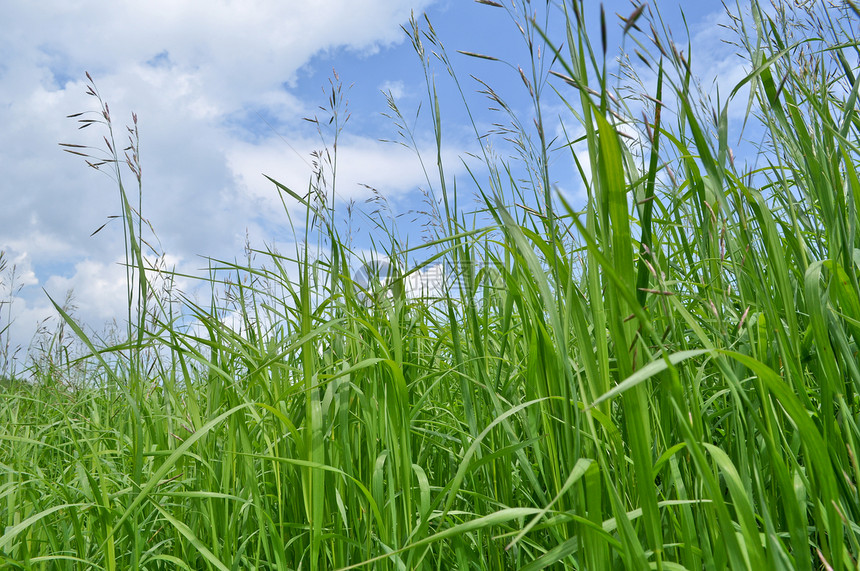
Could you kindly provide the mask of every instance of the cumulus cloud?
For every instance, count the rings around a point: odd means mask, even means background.
[[[94,319],[96,323],[108,321],[122,315],[127,307],[126,273],[121,260],[117,260],[112,263],[107,263],[91,260],[84,260],[74,265],[74,275],[69,277],[51,276],[45,284],[45,289],[54,300],[61,303],[67,293],[72,291],[77,309],[81,314]]]
[[[276,196],[261,174],[295,162],[290,175],[306,184],[311,171],[306,162],[293,156],[284,161],[282,142],[270,136],[270,122],[305,154],[313,146],[302,138],[301,117],[314,113],[317,101],[304,99],[295,86],[314,58],[343,49],[365,58],[405,38],[399,26],[434,0],[309,0],[301,2],[260,1],[255,3],[152,0],[147,2],[85,0],[73,3],[48,0],[37,3],[15,2],[5,6],[0,31],[0,124],[0,172],[4,172],[0,213],[0,249],[29,260],[30,277],[17,300],[16,340],[25,344],[35,321],[43,318],[49,308],[39,285],[62,297],[61,289],[74,289],[80,315],[97,321],[123,315],[125,283],[114,262],[123,252],[121,222],[115,219],[94,237],[89,235],[121,210],[115,179],[88,169],[79,158],[61,154],[58,142],[104,147],[105,129],[96,125],[79,132],[65,115],[97,108],[97,102],[86,95],[85,70],[90,72],[110,106],[117,148],[125,147],[132,109],[140,118],[144,216],[151,220],[165,250],[176,255],[185,269],[206,264],[197,255],[229,259],[241,254],[247,236],[270,238]],[[351,166],[345,158],[346,172],[398,172],[394,167]],[[393,179],[375,181],[399,189],[412,179],[396,173]],[[133,203],[137,202],[136,180],[126,172],[124,183]],[[386,158],[385,153],[367,147],[358,162]]]
[[[400,100],[406,95],[407,91],[404,82],[399,80],[395,81],[390,81],[390,80],[382,83],[379,88],[381,92],[389,94],[396,100]]]
[[[349,134],[339,140],[337,156],[336,203],[361,202],[373,198],[376,191],[388,201],[396,201],[419,187],[427,187],[428,183],[416,152],[403,146],[369,137]],[[283,205],[278,195],[272,190],[274,185],[260,174],[264,173],[303,197],[308,191],[313,169],[306,158],[321,145],[313,139],[292,140],[293,148],[287,149],[274,140],[257,143],[236,142],[228,153],[228,165],[237,178],[239,192],[247,203],[254,205],[260,215],[272,224],[283,220]],[[443,147],[442,164],[451,165],[455,174],[464,170],[459,163],[460,146]],[[420,147],[418,152],[428,161],[435,163],[436,149],[428,143]],[[303,211],[297,202],[287,197],[287,206],[295,207],[289,214],[294,215]]]

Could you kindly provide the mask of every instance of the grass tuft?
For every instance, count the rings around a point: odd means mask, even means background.
[[[126,150],[117,148],[109,109],[89,76],[88,93],[98,101],[98,111],[73,117],[106,130],[105,149],[62,145],[118,183],[129,282],[127,328],[121,341],[106,347],[87,335],[60,303],[54,306],[90,353],[79,360],[62,351],[27,384],[4,376],[0,388],[0,567],[11,569],[635,569],[855,569],[860,551],[860,365],[860,290],[858,73],[855,6],[777,3],[766,10],[755,1],[728,18],[749,71],[725,101],[701,93],[691,72],[694,53],[675,44],[655,8],[638,5],[621,21],[623,36],[644,66],[621,69],[631,84],[611,88],[605,13],[600,12],[600,47],[594,50],[580,2],[535,13],[530,3],[478,2],[509,11],[532,66],[511,65],[487,54],[459,53],[510,68],[510,88],[526,93],[534,106],[528,118],[505,103],[503,91],[478,80],[479,89],[503,119],[487,134],[473,121],[477,148],[465,187],[480,200],[472,213],[441,160],[445,134],[434,65],[442,65],[467,106],[471,104],[440,39],[427,19],[406,29],[427,77],[426,103],[437,156],[421,160],[426,177],[424,243],[411,247],[378,211],[373,261],[357,259],[350,222],[344,239],[336,215],[337,140],[350,116],[338,76],[326,90],[328,120],[314,117],[326,148],[314,155],[315,173],[304,193],[271,180],[285,202],[305,205],[301,242],[293,254],[249,247],[246,262],[212,261],[206,301],[177,296],[168,271],[158,265],[141,210],[142,181],[136,115]],[[729,147],[730,108],[743,93],[748,116],[741,127],[761,142]],[[389,93],[390,115],[403,145],[417,150],[417,136]],[[585,207],[577,210],[551,183],[563,174],[585,190]],[[408,284],[431,271],[443,278],[428,295],[416,296]],[[352,274],[357,265],[378,267],[385,260],[386,276]],[[122,175],[130,172],[139,187],[136,202],[126,193]],[[550,121],[548,100],[565,115]],[[71,386],[62,371],[86,380]]]

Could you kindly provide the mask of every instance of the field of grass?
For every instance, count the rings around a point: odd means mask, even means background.
[[[170,285],[171,274],[147,263],[134,126],[129,151],[97,166],[116,170],[127,239],[130,323],[121,343],[104,348],[69,319],[66,325],[93,354],[82,362],[52,358],[31,383],[0,384],[0,567],[7,569],[484,569],[855,570],[860,554],[860,359],[860,214],[857,11],[853,6],[763,9],[756,4],[731,33],[750,70],[737,89],[749,88],[747,129],[760,132],[759,154],[742,161],[729,149],[728,96],[703,98],[687,64],[696,46],[675,46],[650,8],[630,15],[624,39],[646,88],[607,76],[605,39],[588,37],[576,1],[552,8],[553,19],[567,18],[562,37],[544,37],[527,1],[512,9],[487,0],[487,10],[507,9],[520,21],[535,64],[519,73],[534,102],[534,123],[512,116],[506,136],[520,152],[517,159],[499,159],[481,137],[485,171],[453,188],[440,158],[444,130],[431,67],[450,69],[448,54],[428,21],[413,22],[412,43],[428,73],[428,108],[440,154],[424,158],[433,208],[428,242],[407,251],[393,237],[376,250],[414,272],[440,262],[452,269],[446,294],[430,300],[404,294],[402,273],[383,295],[370,297],[352,278],[357,260],[337,226],[330,186],[314,179],[307,193],[277,185],[285,200],[307,204],[303,246],[293,256],[260,249],[244,264],[213,263],[210,302],[182,298]],[[554,189],[554,171],[562,161],[581,176],[589,194],[586,208],[576,212]],[[568,142],[552,138],[544,104],[557,96],[566,104]],[[461,212],[467,192],[483,200],[474,216]],[[408,144],[411,136],[393,100],[390,113]],[[495,108],[506,109],[500,86],[485,86]],[[333,88],[329,112],[338,119],[341,93]],[[93,116],[111,134],[108,113]]]

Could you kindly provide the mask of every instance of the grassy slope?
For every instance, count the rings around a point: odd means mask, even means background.
[[[860,414],[857,344],[860,333],[857,144],[855,44],[831,21],[828,53],[817,41],[789,50],[788,28],[758,12],[745,47],[753,64],[751,104],[768,133],[768,166],[753,173],[736,171],[726,141],[726,108],[717,109],[712,120],[694,96],[685,59],[663,35],[656,45],[632,28],[660,88],[641,123],[641,149],[616,134],[617,114],[626,112],[607,93],[602,67],[572,12],[556,69],[559,92],[585,130],[592,180],[587,211],[577,214],[553,196],[540,114],[531,139],[521,138],[524,159],[535,174],[533,198],[503,162],[489,160],[491,178],[479,186],[491,221],[483,228],[465,227],[439,164],[441,202],[437,242],[412,255],[440,257],[463,269],[449,297],[430,304],[396,295],[369,308],[349,277],[349,253],[335,230],[322,224],[318,238],[329,254],[312,262],[307,248],[293,259],[267,252],[267,267],[238,266],[229,305],[244,323],[239,332],[224,325],[213,297],[212,307],[185,306],[203,326],[184,330],[145,288],[140,226],[123,188],[131,272],[129,345],[90,362],[99,387],[69,390],[50,379],[0,394],[0,561],[9,568],[198,569],[335,569],[373,560],[376,569],[538,569],[542,568],[775,569],[852,568],[857,564],[860,472],[856,459]],[[431,28],[412,38],[426,66],[426,49],[447,58]],[[539,110],[547,78],[539,64],[528,84]],[[441,146],[441,114],[434,103],[434,126]],[[298,261],[300,280],[284,277]]]

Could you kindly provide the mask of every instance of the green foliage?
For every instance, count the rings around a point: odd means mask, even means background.
[[[760,169],[736,166],[727,142],[729,101],[712,109],[695,93],[688,59],[661,30],[659,14],[637,8],[623,30],[653,75],[656,95],[633,101],[610,91],[604,63],[595,56],[578,3],[563,3],[566,28],[557,44],[528,16],[527,3],[512,10],[533,58],[532,75],[516,70],[535,105],[534,132],[510,112],[517,160],[501,161],[479,136],[489,176],[484,184],[474,177],[486,223],[467,225],[441,161],[442,119],[430,52],[457,78],[433,26],[414,24],[410,35],[426,71],[439,177],[427,176],[439,221],[432,242],[408,251],[392,240],[378,249],[402,260],[424,254],[424,268],[440,260],[459,270],[444,296],[428,300],[403,294],[410,272],[396,274],[391,295],[369,297],[351,277],[352,253],[332,223],[334,203],[318,175],[305,197],[275,182],[283,197],[307,205],[305,240],[293,258],[273,251],[254,252],[266,265],[216,263],[209,308],[183,301],[189,327],[151,284],[155,270],[146,266],[140,216],[120,186],[129,264],[129,329],[127,342],[102,350],[68,317],[68,323],[90,349],[88,383],[72,389],[45,376],[23,390],[0,390],[0,566],[11,569],[575,569],[854,569],[860,552],[859,442],[860,434],[858,171],[857,44],[849,30],[856,13],[816,7],[766,12],[753,2],[751,31],[733,19],[751,71],[734,91],[749,87],[748,109],[764,131]],[[545,137],[541,93],[552,86],[584,135],[557,148]],[[567,152],[587,191],[587,208],[578,213],[550,189],[550,163]],[[393,100],[389,102],[407,145],[415,142]],[[818,26],[819,39],[791,38],[801,25]],[[331,118],[342,112],[341,90],[332,83]],[[496,91],[485,87],[500,109],[509,109]],[[328,184],[333,187],[337,161],[331,158]]]

